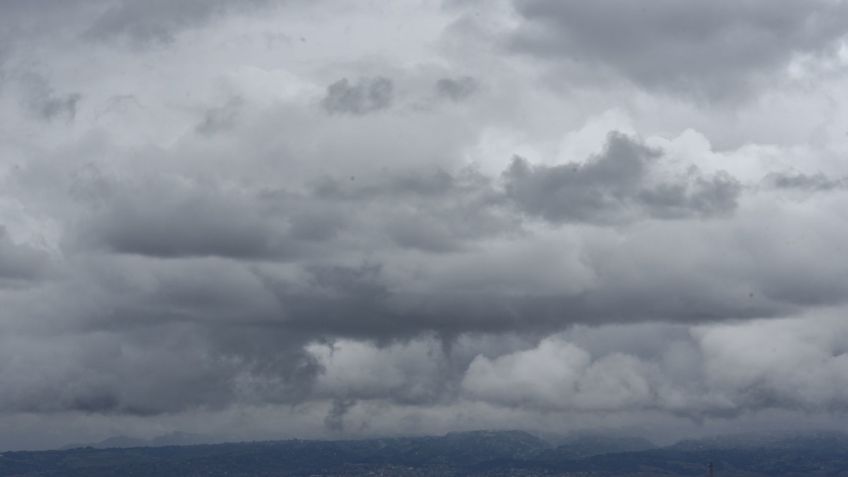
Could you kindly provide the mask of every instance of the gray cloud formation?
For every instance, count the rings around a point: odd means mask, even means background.
[[[848,184],[844,178],[835,179],[829,177],[822,173],[811,174],[795,173],[771,173],[766,176],[765,181],[768,184],[779,189],[798,189],[808,191],[828,191],[845,188]]]
[[[350,399],[334,399],[332,406],[325,419],[324,422],[325,427],[332,431],[340,431],[344,430],[344,417],[348,410],[356,404],[356,400]]]
[[[149,195],[142,200],[138,196],[117,198],[107,211],[97,217],[82,233],[91,235],[91,240],[115,252],[164,257],[217,256],[237,258],[271,258],[285,254],[285,244],[280,242],[281,237],[274,233],[273,224],[268,222],[251,209],[251,205],[236,197],[223,200],[217,195],[207,195],[205,190],[198,195],[188,191],[182,196],[177,195],[173,197]]]
[[[7,285],[20,285],[40,278],[47,272],[49,264],[49,256],[43,251],[25,244],[14,243],[5,227],[0,226],[0,286]]]
[[[48,121],[56,119],[63,119],[70,122],[76,117],[78,106],[82,98],[82,94],[74,93],[58,94],[44,78],[35,74],[26,74],[20,80],[21,86],[25,91],[25,105],[30,112],[40,119]]]
[[[393,83],[390,79],[383,77],[361,78],[353,82],[343,78],[333,83],[327,87],[326,95],[322,101],[324,109],[331,113],[345,113],[359,115],[375,112],[390,107],[393,101],[394,91]]]
[[[727,174],[718,174],[713,177],[702,177],[696,169],[691,170],[684,176],[665,182],[650,184],[649,174],[652,164],[661,153],[638,143],[622,135],[612,134],[605,151],[585,164],[574,163],[551,166],[533,166],[518,156],[504,174],[507,194],[523,210],[532,215],[537,215],[554,222],[577,221],[601,222],[621,220],[621,216],[633,213],[659,218],[706,217],[731,213],[735,208],[742,186]]]
[[[209,1],[195,0],[179,0],[173,1],[155,0],[142,3],[121,0],[117,2],[105,2],[102,12],[83,33],[84,37],[97,40],[109,40],[117,38],[125,38],[137,44],[172,42],[176,34],[185,29],[199,26],[217,16],[242,11],[269,3],[267,0],[247,0],[237,4],[216,0]]]
[[[203,119],[196,127],[197,132],[203,134],[213,134],[228,130],[234,127],[237,122],[239,110],[242,105],[242,101],[238,98],[232,98],[221,106],[209,109],[205,111]]]
[[[818,328],[809,330],[800,319],[700,327],[649,324],[576,329],[544,338],[536,343],[502,341],[498,346],[475,337],[460,339],[447,353],[432,339],[423,338],[379,348],[357,341],[341,340],[330,350],[318,345],[309,348],[325,371],[316,380],[314,391],[319,396],[346,395],[344,413],[349,413],[354,402],[392,397],[399,404],[469,400],[509,409],[532,409],[546,413],[568,412],[611,413],[636,410],[665,412],[690,419],[725,418],[764,408],[813,411],[844,409],[848,403],[842,374],[846,365],[844,329],[836,316],[811,318]],[[757,347],[757,330],[767,330],[775,346]],[[334,404],[328,418],[339,414],[340,407]],[[750,363],[749,367],[732,366],[733,361]]]
[[[582,163],[538,167],[516,160],[502,176],[502,183],[473,170],[397,173],[341,178],[325,177],[301,192],[229,190],[200,182],[150,180],[106,186],[114,192],[78,221],[77,234],[68,244],[91,253],[107,253],[170,260],[174,263],[150,268],[154,286],[126,295],[127,300],[107,305],[123,312],[191,323],[226,322],[237,319],[300,336],[303,343],[318,337],[353,337],[384,342],[430,332],[450,340],[465,333],[515,332],[548,333],[576,323],[603,323],[654,320],[692,322],[786,315],[805,305],[839,304],[847,295],[837,279],[842,269],[783,253],[779,261],[764,255],[739,268],[740,255],[727,252],[719,259],[710,252],[715,245],[734,250],[735,240],[765,240],[761,233],[742,226],[748,216],[733,218],[742,186],[722,173],[712,178],[687,169],[683,174],[657,175],[665,154],[624,135],[612,134],[604,151]],[[539,220],[554,224],[625,225],[649,221],[640,235],[630,235],[626,254],[612,231],[573,243],[576,255],[532,238],[530,231]],[[659,251],[655,247],[670,240],[685,241],[698,253]],[[805,285],[812,276],[833,276],[834,286]],[[235,260],[209,272],[201,260]],[[822,234],[823,246],[838,240],[836,230]],[[549,275],[536,270],[553,260],[558,264]],[[689,221],[712,217],[718,220],[695,227]],[[219,278],[199,281],[196,274],[214,274]],[[706,267],[703,273],[691,275],[689,269]],[[710,234],[709,243],[698,235]]]
[[[493,46],[514,24],[513,12],[481,11],[482,33],[449,9],[432,9],[429,2],[401,2],[389,9],[359,2],[308,11],[235,5],[218,2],[140,2],[60,1],[42,13],[27,1],[0,5],[4,82],[0,91],[0,400],[0,446],[22,446],[19,429],[28,429],[34,446],[53,441],[57,427],[82,442],[77,433],[192,431],[207,425],[235,438],[386,434],[504,426],[543,429],[634,426],[696,429],[702,423],[733,424],[774,412],[822,422],[845,409],[845,330],[839,317],[848,301],[848,270],[844,261],[846,204],[840,115],[817,135],[825,143],[783,147],[781,130],[740,125],[740,137],[754,131],[767,142],[716,152],[702,128],[727,120],[709,108],[693,117],[663,93],[737,87],[784,66],[793,54],[824,52],[837,36],[838,17],[817,20],[819,12],[839,12],[842,4],[788,2],[763,15],[764,3],[692,5],[645,3],[645,17],[631,5],[522,2],[513,47],[551,59],[566,72],[592,71],[596,79],[627,77],[646,88],[639,95],[615,81],[601,82],[611,91],[555,90],[540,84],[538,63],[519,61]],[[772,47],[747,37],[749,32],[796,32]],[[725,103],[745,123],[751,103]],[[703,58],[663,59],[677,46]],[[633,17],[619,28],[606,27],[622,11]],[[715,55],[726,37],[742,46]],[[826,99],[838,109],[841,85]],[[408,35],[388,19],[415,27]]]
[[[770,76],[786,66],[795,55],[828,55],[834,52],[840,38],[848,32],[848,4],[840,1],[794,0],[777,3],[766,0],[744,1],[723,0],[693,5],[664,0],[654,0],[636,3],[616,0],[594,2],[543,0],[515,0],[515,6],[523,20],[511,39],[512,46],[519,51],[555,60],[612,71],[646,88],[677,93],[726,97],[748,92],[758,80],[770,80]]]
[[[182,29],[204,21],[211,17],[217,11],[223,10],[226,6],[226,2],[189,0],[169,1],[157,1],[141,3],[133,2],[121,2],[109,6],[96,20],[84,34],[89,37],[96,39],[106,39],[124,35],[137,42],[163,41],[173,41],[173,34]]]
[[[73,36],[96,41],[126,40],[136,46],[161,45],[173,42],[177,34],[187,29],[199,27],[220,16],[254,10],[258,7],[276,3],[266,0],[248,0],[235,4],[223,1],[179,0],[170,1],[154,0],[140,3],[129,0],[77,0],[41,2],[37,4],[20,0],[12,0],[4,3],[5,33],[10,34],[9,40],[16,44],[15,34],[27,33],[49,35],[69,33]]]
[[[683,168],[683,175],[667,169],[668,154],[633,137],[612,133],[602,151],[583,162],[548,166],[512,163],[502,175],[490,177],[477,170],[402,169],[350,176],[323,175],[299,187],[269,189],[185,174],[164,178],[141,174],[109,175],[88,167],[74,182],[77,209],[65,227],[66,279],[7,298],[9,311],[73,331],[44,341],[18,331],[18,361],[2,377],[15,390],[0,402],[6,412],[66,413],[71,412],[148,416],[224,409],[231,405],[288,404],[324,400],[342,403],[328,411],[326,426],[341,431],[358,428],[347,424],[363,401],[384,401],[409,406],[478,401],[488,405],[597,412],[658,409],[679,414],[726,412],[716,403],[699,410],[657,403],[652,396],[667,372],[632,356],[592,358],[572,372],[585,375],[587,395],[552,406],[550,397],[502,395],[518,377],[497,369],[509,365],[515,344],[463,348],[462,341],[483,336],[517,336],[521,346],[581,323],[597,325],[653,321],[691,324],[790,315],[807,306],[839,306],[848,295],[839,262],[811,257],[768,239],[790,230],[796,220],[787,216],[784,230],[756,227],[757,214],[737,204],[744,190],[732,179],[729,191],[701,192],[725,181]],[[333,360],[318,349],[352,340],[370,357],[362,369],[385,374],[380,385],[335,371]],[[813,226],[802,240],[818,240],[803,249],[828,250],[843,239],[840,230]],[[603,386],[626,386],[620,400],[592,408],[596,393],[613,392]],[[392,350],[430,335],[434,337],[409,357]],[[64,365],[57,368],[43,355],[48,346]],[[35,168],[19,172],[18,179],[51,171]],[[754,255],[737,243],[763,243]],[[155,371],[171,362],[188,363],[165,372]],[[663,201],[645,194],[674,190]],[[130,385],[124,382],[127,375],[148,377]],[[617,228],[641,225],[622,236]],[[534,228],[548,223],[550,237]],[[739,402],[732,412],[757,405]],[[62,303],[62,316],[56,316],[53,303]]]
[[[508,406],[530,406],[549,411],[575,409],[590,411],[612,411],[635,408],[656,409],[693,416],[704,415],[732,415],[763,407],[813,410],[817,408],[844,409],[847,403],[842,374],[847,363],[841,337],[830,338],[820,331],[800,331],[797,320],[762,325],[780,345],[758,350],[751,346],[757,339],[750,325],[720,327],[692,330],[690,335],[658,346],[656,353],[644,356],[622,352],[594,355],[564,336],[545,339],[536,348],[504,355],[491,359],[480,355],[471,363],[462,383],[463,389],[479,399],[495,402]],[[733,369],[733,362],[751,363],[750,367]],[[825,320],[820,326],[833,330],[835,323]],[[811,374],[804,371],[806,365],[816,369]],[[783,360],[804,355],[793,363]]]
[[[479,88],[479,83],[472,77],[466,76],[455,78],[442,78],[437,81],[435,85],[435,89],[439,95],[453,101],[461,101],[473,95]]]
[[[337,179],[330,176],[321,178],[310,190],[300,192],[270,191],[259,194],[248,191],[228,191],[199,183],[153,180],[110,184],[99,181],[91,185],[114,192],[99,200],[104,204],[84,223],[81,240],[117,252],[163,257],[217,256],[236,258],[295,259],[309,255],[323,247],[358,245],[349,241],[346,245],[339,244],[340,234],[431,252],[459,251],[469,240],[507,235],[518,230],[524,215],[553,222],[622,223],[648,218],[681,219],[730,215],[735,209],[742,186],[725,172],[708,177],[691,168],[669,178],[656,177],[662,152],[646,147],[636,139],[613,133],[604,151],[584,162],[539,167],[517,157],[501,176],[501,182],[471,169],[450,173],[443,171],[414,171]]]

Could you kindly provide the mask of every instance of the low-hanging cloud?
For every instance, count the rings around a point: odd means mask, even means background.
[[[844,408],[848,402],[840,376],[847,363],[840,338],[827,337],[825,333],[798,330],[799,322],[790,320],[763,325],[770,330],[771,345],[763,349],[753,344],[758,341],[749,325],[734,325],[694,329],[688,338],[667,343],[648,357],[616,352],[595,356],[564,336],[545,339],[536,347],[490,359],[480,355],[472,361],[462,382],[463,390],[473,398],[508,406],[529,406],[544,410],[620,411],[627,409],[656,409],[693,416],[738,414],[764,407],[813,410]],[[824,363],[809,374],[801,371],[813,362]],[[827,319],[821,322],[823,327],[839,326]],[[749,367],[737,368],[732,363],[751,363]]]

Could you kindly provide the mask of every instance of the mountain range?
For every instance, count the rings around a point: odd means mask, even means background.
[[[123,439],[113,439],[109,448],[90,446],[51,451],[21,451],[0,453],[0,476],[30,477],[183,476],[564,476],[622,477],[627,476],[706,476],[709,463],[713,463],[716,477],[848,476],[848,435],[836,433],[729,436],[697,440],[686,440],[670,446],[659,447],[642,438],[595,435],[583,435],[551,439],[520,431],[478,431],[447,434],[443,436],[324,441],[293,440],[212,444],[151,446],[168,440],[143,441],[144,446],[123,447],[134,442]],[[172,439],[190,441],[198,436],[175,434]],[[97,445],[101,447],[110,445],[108,440]]]

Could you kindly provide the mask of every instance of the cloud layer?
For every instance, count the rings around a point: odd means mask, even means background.
[[[428,2],[380,7],[347,1],[307,2],[137,2],[82,0],[35,8],[27,2],[5,2],[0,9],[0,350],[0,430],[0,448],[46,447],[124,434],[146,437],[178,430],[229,438],[358,436],[506,427],[562,432],[586,428],[634,431],[662,438],[723,431],[754,422],[797,427],[844,421],[846,331],[841,321],[848,297],[848,266],[840,259],[848,226],[846,112],[843,1],[686,5],[657,0],[633,5],[616,2]]]
[[[660,0],[637,4],[618,0],[606,0],[589,4],[580,1],[518,0],[515,6],[523,20],[511,41],[517,50],[578,65],[587,63],[594,67],[611,70],[627,79],[647,88],[689,95],[732,96],[747,93],[800,56],[826,56],[834,54],[846,29],[846,6],[843,2],[821,1],[788,1],[777,5],[766,0],[739,2],[721,1],[698,5],[689,5]]]

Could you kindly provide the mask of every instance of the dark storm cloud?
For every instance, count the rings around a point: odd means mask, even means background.
[[[97,260],[105,266],[73,271],[79,286],[65,283],[58,294],[30,294],[27,315],[44,322],[58,318],[32,301],[34,297],[62,301],[61,330],[46,335],[21,332],[0,337],[0,380],[6,384],[0,392],[0,415],[17,412],[50,413],[81,412],[98,414],[151,416],[202,409],[223,409],[234,404],[298,403],[309,397],[311,382],[322,368],[303,348],[317,337],[282,326],[285,314],[246,265],[230,260],[191,259],[163,261],[124,256],[109,260]],[[5,312],[21,311],[11,307]]]
[[[757,79],[770,79],[770,75],[784,67],[797,54],[825,55],[831,53],[839,38],[848,33],[848,4],[841,1],[793,0],[776,3],[768,0],[733,1],[723,0],[693,4],[668,0],[637,2],[614,0],[587,2],[576,0],[515,0],[516,9],[523,20],[511,39],[512,48],[526,53],[565,62],[572,66],[582,65],[616,73],[644,87],[686,94],[706,94],[716,97],[734,96],[747,91]]]
[[[81,222],[78,241],[85,246],[125,254],[174,260],[173,267],[191,270],[191,259],[220,257],[254,264],[255,268],[231,282],[232,269],[190,272],[157,278],[158,286],[119,308],[164,320],[226,323],[233,318],[303,336],[303,343],[318,337],[353,337],[387,342],[428,332],[450,338],[467,333],[527,332],[548,333],[576,323],[603,323],[653,320],[691,322],[784,315],[810,298],[769,292],[787,284],[752,276],[753,289],[733,290],[735,284],[713,282],[714,275],[688,276],[680,272],[645,271],[641,281],[632,281],[619,268],[633,262],[604,245],[598,251],[584,250],[583,264],[599,274],[592,287],[553,292],[543,278],[533,279],[535,265],[518,260],[493,273],[484,264],[498,253],[480,255],[463,268],[460,282],[408,254],[424,254],[433,265],[481,252],[486,241],[518,242],[528,234],[525,221],[545,220],[553,224],[626,224],[656,217],[668,221],[671,233],[680,233],[673,222],[706,217],[726,217],[735,210],[741,185],[727,175],[704,176],[691,168],[680,175],[657,175],[664,154],[622,134],[612,134],[604,151],[583,163],[536,167],[517,159],[502,175],[503,184],[472,169],[456,172],[415,170],[338,178],[325,177],[298,195],[284,191],[234,192],[198,183],[190,187],[155,181],[136,188],[113,186],[106,189],[121,190]],[[396,273],[414,270],[427,286],[397,279]],[[647,270],[676,259],[652,256],[645,250]],[[824,304],[839,301],[841,287],[815,299]],[[273,264],[290,267],[288,272],[275,271]]]
[[[229,190],[217,185],[180,178],[169,179],[155,178],[121,180],[101,175],[96,168],[84,168],[76,177],[71,189],[75,197],[90,208],[69,237],[69,244],[82,249],[160,258],[222,257],[244,260],[289,260],[308,257],[331,239],[345,222],[345,204],[328,207],[301,195],[281,193],[273,194],[243,189]]]
[[[416,293],[405,290],[390,281],[383,265],[366,264],[358,267],[310,267],[306,280],[302,283],[266,278],[266,286],[276,296],[280,308],[279,315],[260,318],[270,325],[298,331],[306,336],[367,339],[383,342],[412,338],[428,332],[449,339],[468,333],[500,333],[521,332],[533,334],[551,333],[577,323],[616,323],[658,321],[698,323],[743,318],[782,316],[796,308],[791,304],[735,292],[730,285],[724,286],[711,282],[711,278],[686,280],[678,279],[678,283],[667,283],[669,276],[647,274],[644,278],[661,284],[631,284],[625,279],[610,277],[589,291],[575,293],[542,293],[522,288],[521,284],[515,282],[511,293],[458,289]],[[497,279],[484,276],[477,278],[482,286]]]
[[[342,177],[324,176],[298,193],[275,190],[254,191],[221,187],[198,181],[187,187],[184,180],[140,182],[138,186],[112,184],[104,189],[114,191],[78,223],[77,240],[82,250],[111,252],[143,271],[148,258],[163,258],[146,288],[120,287],[121,301],[103,306],[143,321],[202,323],[220,330],[243,326],[293,338],[286,342],[294,349],[319,339],[355,338],[385,343],[429,333],[450,340],[467,333],[551,333],[577,323],[618,323],[652,321],[699,323],[746,318],[786,316],[804,306],[839,305],[848,294],[837,278],[842,269],[783,253],[780,260],[742,260],[734,234],[746,234],[744,241],[767,241],[760,231],[732,229],[711,239],[709,248],[693,229],[704,226],[711,235],[746,221],[734,216],[742,189],[738,181],[723,173],[708,176],[685,166],[679,174],[666,169],[667,154],[631,137],[612,133],[603,151],[584,162],[539,167],[517,159],[498,180],[471,169],[454,172],[414,169]],[[599,231],[599,238],[560,247],[533,245],[516,256],[540,220],[565,233],[572,227],[625,226],[647,221],[650,235],[614,239]],[[826,230],[817,249],[829,247],[836,231]],[[670,241],[687,244],[690,254],[660,244]],[[711,246],[733,251],[712,259]],[[561,281],[587,284],[562,288]],[[577,260],[564,251],[576,246]],[[204,265],[223,259],[231,265]],[[835,286],[808,285],[832,280]],[[562,265],[563,275],[548,275]],[[691,268],[704,269],[704,273],[690,274]],[[121,281],[110,278],[110,289]]]
[[[266,222],[249,209],[229,201],[221,201],[214,197],[183,197],[173,201],[159,201],[152,197],[153,203],[117,203],[84,232],[94,241],[116,252],[161,257],[220,256],[246,259],[257,258],[271,258],[286,254],[286,246],[283,233],[276,233],[272,225]]]
[[[466,76],[455,78],[444,78],[440,79],[436,82],[435,87],[437,94],[453,101],[461,101],[473,95],[479,88],[478,82],[472,77]]]
[[[551,166],[535,166],[517,156],[504,174],[507,195],[526,213],[542,217],[553,222],[603,222],[616,221],[632,213],[662,218],[705,217],[728,214],[734,210],[742,186],[727,174],[719,174],[713,177],[703,177],[695,170],[682,177],[653,184],[649,182],[649,174],[661,152],[647,147],[623,135],[612,133],[604,152],[583,164],[574,163]]]
[[[322,178],[301,194],[282,190],[226,192],[218,187],[199,184],[186,186],[174,181],[148,180],[135,187],[107,179],[95,173],[78,175],[72,189],[77,198],[97,204],[78,226],[74,241],[83,248],[104,249],[112,252],[164,258],[216,256],[252,260],[283,260],[294,261],[327,255],[326,251],[358,250],[376,245],[434,252],[458,251],[473,240],[513,232],[519,225],[519,219],[506,211],[505,200],[492,180],[472,170],[452,174],[444,171],[390,173],[369,177]]]
[[[354,81],[343,78],[333,83],[327,87],[326,94],[321,104],[328,113],[341,113],[361,115],[383,110],[391,106],[394,94],[394,85],[390,79],[383,77],[376,77],[372,78],[360,78]]]
[[[720,258],[705,256],[702,261],[686,262],[700,253],[691,236],[681,234],[676,221],[661,221],[666,230],[611,246],[600,242],[580,259],[596,275],[590,287],[576,291],[542,292],[521,278],[524,270],[532,276],[556,265],[514,262],[504,277],[486,270],[480,263],[466,267],[474,286],[460,286],[418,264],[419,276],[449,281],[442,286],[419,293],[391,274],[410,265],[384,252],[374,261],[352,266],[340,264],[341,242],[324,249],[320,260],[299,255],[291,265],[253,259],[253,255],[228,254],[221,244],[208,245],[200,234],[174,241],[181,254],[158,249],[168,236],[157,236],[154,257],[165,256],[170,260],[152,260],[141,254],[96,257],[99,266],[79,268],[73,282],[84,288],[86,300],[64,299],[64,324],[76,320],[87,335],[67,337],[65,344],[37,341],[51,349],[50,356],[21,340],[18,348],[4,348],[20,357],[0,378],[17,392],[0,393],[0,407],[7,412],[61,413],[70,411],[110,415],[154,416],[248,404],[290,404],[325,398],[332,403],[324,421],[327,430],[342,431],[359,427],[351,414],[353,403],[373,400],[407,406],[453,403],[464,398],[509,408],[519,405],[530,412],[645,410],[661,409],[682,416],[730,416],[765,407],[808,409],[803,397],[785,385],[795,374],[769,367],[762,374],[777,380],[765,385],[747,375],[727,383],[714,371],[711,396],[697,386],[698,367],[681,371],[669,362],[657,371],[657,360],[675,361],[708,353],[716,367],[729,351],[716,350],[716,342],[687,344],[696,350],[657,347],[656,356],[621,348],[622,356],[612,337],[578,346],[554,340],[527,350],[483,346],[464,350],[461,344],[470,337],[519,335],[540,338],[581,323],[615,327],[615,323],[663,321],[688,324],[787,315],[807,300],[768,286],[794,288],[813,277],[832,273],[814,262],[773,264],[772,252],[740,271],[735,249],[720,241],[709,246],[726,251]],[[395,185],[410,179],[402,177],[356,187],[344,181],[321,198],[351,201],[365,218],[371,200],[381,204],[450,195],[457,177],[423,180],[404,194]],[[360,339],[361,347],[340,354],[338,359],[359,360],[364,352],[375,365],[339,370],[331,355],[315,355],[315,343],[332,343]],[[204,228],[203,209],[169,204],[153,209],[174,214],[214,235],[226,237],[228,233]],[[254,206],[233,210],[207,198],[210,214],[216,210],[242,228],[238,219]],[[179,229],[179,219],[165,222],[143,222],[153,229]],[[414,348],[422,336],[432,336],[443,344]],[[837,303],[845,290],[823,298],[822,303]],[[135,220],[139,217],[122,212],[110,220]],[[662,247],[663,240],[686,243],[688,247]],[[837,407],[844,401],[837,396],[821,398]],[[521,369],[551,371],[541,376],[524,373]],[[692,396],[691,404],[680,404],[680,396]],[[193,257],[219,254],[228,260]],[[379,373],[381,385],[375,384],[370,373]],[[839,360],[833,360],[833,373],[839,372]],[[410,345],[413,351],[391,351]],[[719,394],[727,388],[732,400]],[[58,356],[61,367],[48,359]],[[752,385],[761,398],[752,398]],[[429,262],[440,254],[427,253]]]
[[[377,221],[376,227],[398,246],[432,252],[458,251],[476,239],[511,233],[519,227],[519,220],[506,210],[507,201],[492,179],[471,168],[454,173],[442,170],[406,171],[397,173],[387,172],[378,176],[353,176],[343,179],[324,178],[316,184],[313,191],[315,198],[330,204],[357,204],[355,212],[361,220],[364,213]]]

